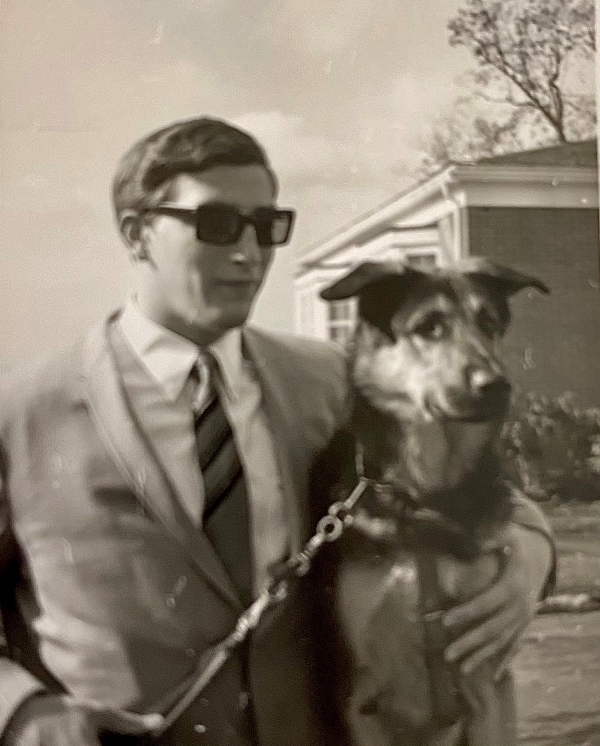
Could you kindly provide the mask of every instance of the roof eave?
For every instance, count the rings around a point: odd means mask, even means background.
[[[300,255],[302,264],[311,265],[319,262],[332,254],[357,243],[361,243],[378,225],[389,220],[397,219],[437,193],[443,194],[449,185],[465,184],[476,182],[487,182],[508,183],[512,181],[533,184],[550,183],[554,186],[569,184],[592,184],[598,181],[598,172],[595,167],[567,166],[496,165],[476,163],[471,164],[458,163],[450,165],[429,179],[416,185],[362,219],[348,226],[340,232],[314,245]]]
[[[517,181],[523,183],[539,184],[543,183],[564,184],[584,184],[593,183],[598,180],[598,172],[596,166],[560,166],[506,165],[502,164],[498,165],[474,163],[475,164],[456,164],[454,172],[455,181],[465,183],[471,181],[487,181],[506,182]]]
[[[391,202],[374,211],[366,217],[348,226],[340,232],[314,245],[300,255],[302,263],[312,263],[322,260],[330,254],[359,242],[382,222],[401,216],[402,212],[408,211],[438,192],[442,192],[443,187],[453,180],[453,172],[456,166],[452,164],[442,171],[426,181],[420,183],[401,194]]]

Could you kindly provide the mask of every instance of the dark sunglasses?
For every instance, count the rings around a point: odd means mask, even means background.
[[[166,203],[150,208],[145,209],[143,213],[159,213],[194,221],[198,240],[220,246],[230,246],[239,240],[246,224],[254,225],[258,244],[262,249],[285,244],[290,237],[296,213],[290,209],[278,209],[270,207],[259,207],[245,214],[232,205],[214,202],[201,205],[196,208],[188,208]]]

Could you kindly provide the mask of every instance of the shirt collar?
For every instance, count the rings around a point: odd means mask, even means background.
[[[244,362],[243,355],[243,344],[242,331],[241,327],[236,327],[229,330],[211,345],[209,346],[209,350],[217,362],[224,387],[228,396],[235,399],[238,395],[240,385],[242,381],[243,369]]]
[[[133,298],[126,305],[120,318],[122,330],[143,365],[162,388],[166,396],[172,401],[177,400],[183,391],[192,369],[202,352],[195,343],[148,318],[141,310]],[[207,348],[216,359],[225,390],[229,396],[236,397],[242,372],[242,336],[240,327],[230,330]]]

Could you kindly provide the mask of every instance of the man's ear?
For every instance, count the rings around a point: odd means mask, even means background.
[[[367,261],[360,264],[344,276],[320,292],[320,297],[324,300],[329,301],[340,300],[363,294],[368,288],[383,280],[406,277],[410,275],[417,276],[423,273],[400,262],[377,262]]]
[[[546,294],[550,293],[548,286],[538,278],[511,268],[500,265],[483,258],[473,258],[466,261],[463,266],[465,274],[478,279],[488,286],[491,290],[501,294],[506,298],[527,287],[532,287]]]
[[[131,258],[137,261],[142,261],[148,259],[148,254],[143,237],[143,223],[139,213],[133,210],[125,210],[119,216],[119,230],[127,246]]]

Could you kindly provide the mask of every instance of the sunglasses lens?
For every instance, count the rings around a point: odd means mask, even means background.
[[[284,244],[287,240],[291,229],[292,215],[290,211],[276,210],[267,208],[255,211],[254,224],[256,229],[257,239],[260,246],[265,247]]]
[[[230,206],[213,204],[215,205],[204,205],[198,208],[196,215],[196,232],[199,240],[218,245],[225,245],[233,243],[240,237],[243,224],[243,218],[236,209]]]
[[[240,239],[244,226],[248,223],[252,223],[255,229],[257,241],[260,246],[265,248],[286,243],[290,234],[294,213],[290,210],[279,210],[272,208],[258,208],[249,217],[243,216],[233,205],[219,204],[201,205],[196,212],[196,231],[198,240],[217,245],[231,245]]]

